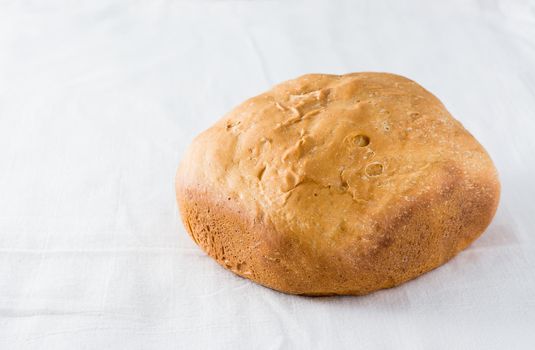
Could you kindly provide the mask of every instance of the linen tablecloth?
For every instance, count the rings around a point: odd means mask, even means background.
[[[313,2],[275,1],[0,1],[0,349],[535,349],[535,3],[531,1],[335,1]],[[174,192],[174,176],[177,165],[190,140],[237,104],[279,82],[310,72],[341,73],[359,71],[386,71],[408,76],[436,94],[456,118],[486,147],[499,170],[503,193],[497,215],[485,234],[448,264],[400,287],[361,297],[306,298],[281,294],[238,277],[218,266],[189,239],[179,219]]]

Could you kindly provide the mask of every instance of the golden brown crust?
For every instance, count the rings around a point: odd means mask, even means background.
[[[499,200],[499,184],[494,166],[483,148],[446,110],[439,100],[417,84],[405,78],[385,73],[357,73],[342,76],[309,75],[278,85],[271,91],[246,101],[195,140],[181,163],[176,179],[177,199],[185,226],[195,242],[222,265],[240,275],[283,292],[308,295],[363,294],[397,285],[443,264],[479,236],[491,221]]]

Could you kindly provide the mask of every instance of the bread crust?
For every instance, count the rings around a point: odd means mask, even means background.
[[[182,219],[191,238],[222,266],[241,276],[273,289],[288,293],[305,295],[364,294],[403,283],[443,264],[464,249],[484,231],[494,216],[499,200],[500,187],[495,168],[481,145],[452,117],[435,97],[415,83],[405,78],[385,73],[355,73],[343,76],[309,75],[278,85],[272,90],[245,102],[194,141],[180,165],[176,179],[176,193]]]

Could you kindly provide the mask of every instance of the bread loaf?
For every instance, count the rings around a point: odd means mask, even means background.
[[[241,276],[282,292],[307,295],[362,294],[399,285],[445,263],[479,236],[489,224],[497,208],[500,188],[496,170],[486,151],[462,125],[452,117],[440,101],[417,83],[397,75],[382,73],[355,73],[343,75],[310,74],[279,84],[269,91],[244,102],[195,139],[183,157],[176,176],[176,193],[182,219],[191,238],[209,255],[226,268]]]

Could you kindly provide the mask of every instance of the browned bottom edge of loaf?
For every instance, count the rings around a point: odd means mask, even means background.
[[[499,189],[494,189],[495,195],[483,200],[469,200],[482,197],[461,188],[421,199],[415,204],[401,208],[398,212],[380,220],[376,249],[366,253],[358,262],[350,266],[337,262],[329,256],[300,256],[299,244],[290,236],[280,234],[272,227],[268,227],[264,221],[249,217],[230,196],[226,201],[214,201],[209,193],[188,189],[178,190],[177,197],[183,222],[191,238],[210,256],[222,266],[238,275],[249,279],[269,288],[285,293],[309,296],[362,295],[381,289],[394,287],[440,266],[449,260],[475,240],[486,228],[493,216],[497,205]],[[449,214],[436,221],[436,212]],[[316,261],[320,261],[321,269],[310,268]],[[275,250],[283,253],[275,257],[270,254]],[[346,272],[341,274],[333,274],[333,270]]]

